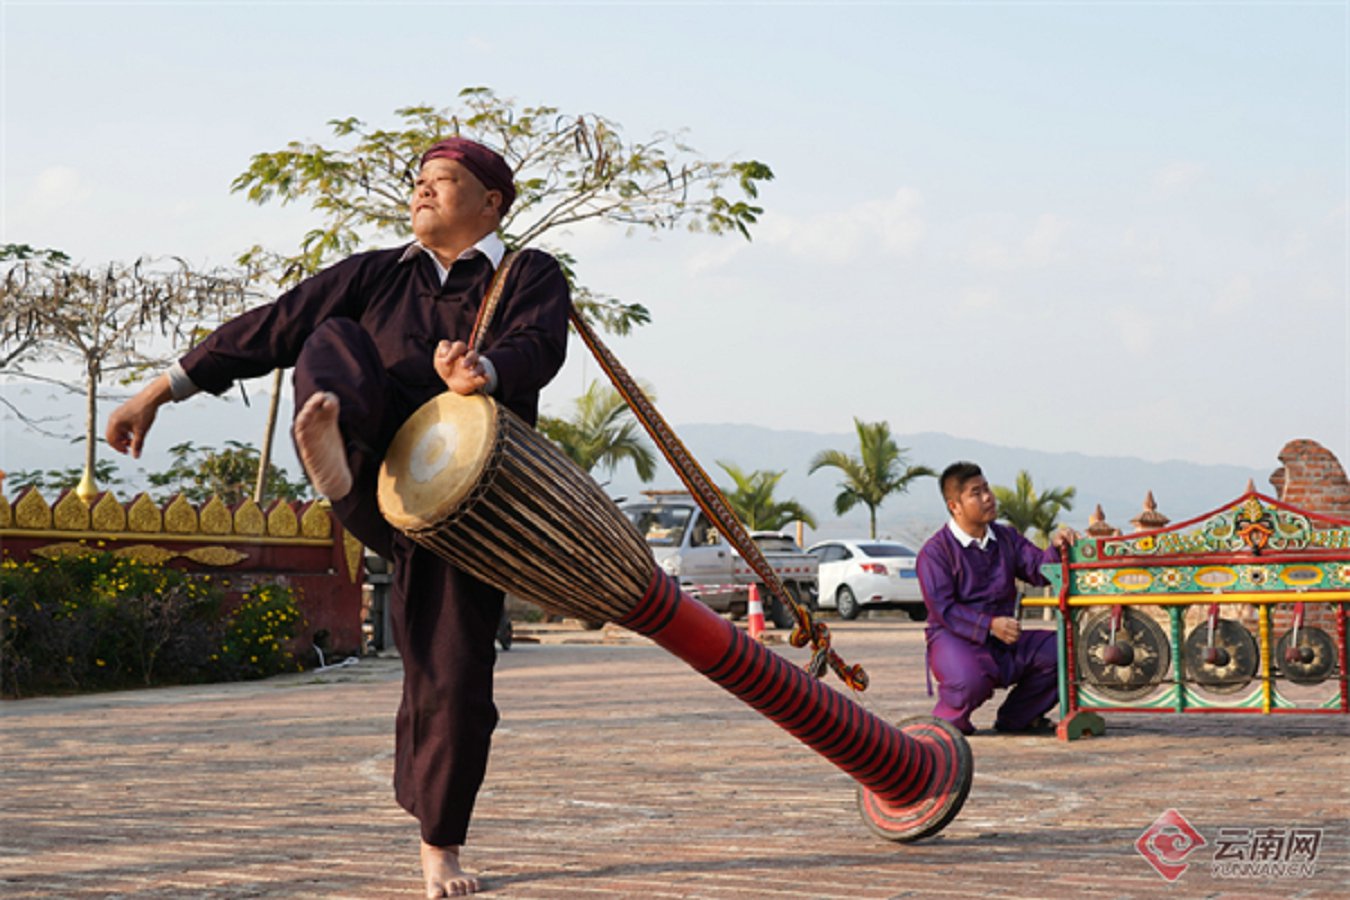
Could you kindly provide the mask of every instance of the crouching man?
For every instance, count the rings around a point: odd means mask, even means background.
[[[940,477],[940,490],[952,518],[925,543],[918,556],[917,572],[928,613],[926,634],[928,666],[938,682],[938,700],[932,715],[948,721],[966,735],[975,733],[970,715],[990,698],[996,688],[1012,688],[998,710],[994,729],[1014,733],[1053,733],[1054,725],[1044,716],[1057,700],[1057,649],[1053,631],[1023,631],[1017,616],[1018,580],[1042,587],[1049,583],[1040,572],[1040,565],[1059,561],[1060,549],[1069,546],[1078,536],[1065,529],[1055,534],[1051,547],[1041,550],[1010,526],[996,523],[998,503],[978,464],[959,461],[947,467]]]

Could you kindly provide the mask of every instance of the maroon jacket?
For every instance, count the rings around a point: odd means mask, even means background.
[[[388,372],[412,394],[433,394],[442,389],[431,362],[439,340],[467,340],[494,269],[481,253],[454,262],[444,285],[438,284],[434,265],[424,251],[402,260],[406,246],[357,254],[305,280],[272,303],[251,310],[221,326],[180,360],[183,369],[196,386],[211,393],[222,394],[235,379],[257,377],[293,365],[307,336],[323,321],[337,317],[355,320],[372,336]],[[508,274],[503,294],[483,348],[494,366],[499,380],[494,396],[531,424],[538,418],[538,392],[557,372],[565,358],[570,297],[567,281],[557,261],[544,252],[526,249],[519,253]]]

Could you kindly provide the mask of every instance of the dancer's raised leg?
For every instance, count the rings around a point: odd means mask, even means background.
[[[331,501],[342,500],[352,489],[352,477],[339,424],[340,403],[336,395],[329,392],[319,392],[310,396],[296,416],[294,424],[294,437],[301,461],[316,491]]]

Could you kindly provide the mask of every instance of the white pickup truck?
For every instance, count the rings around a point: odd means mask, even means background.
[[[763,585],[758,576],[724,538],[686,491],[645,491],[642,500],[624,503],[622,509],[646,540],[661,568],[680,582],[681,587],[714,610],[738,617],[746,613],[749,585]],[[751,532],[751,537],[795,601],[812,603],[816,595],[818,566],[816,558],[802,551],[789,535],[772,532]],[[765,616],[780,628],[789,628],[795,623],[790,611],[762,592]]]

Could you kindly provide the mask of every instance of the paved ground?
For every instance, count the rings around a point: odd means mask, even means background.
[[[896,845],[871,836],[856,813],[854,782],[771,723],[646,640],[617,631],[583,632],[554,626],[501,656],[497,695],[504,716],[465,857],[497,898],[576,898],[1223,897],[1350,897],[1350,766],[1345,718],[1321,716],[1115,716],[1106,738],[1067,744],[1044,738],[975,736],[975,786],[961,815],[940,835],[920,844]],[[0,897],[382,898],[419,896],[415,824],[394,804],[389,787],[393,716],[399,693],[398,661],[379,658],[345,669],[241,685],[183,688],[0,703]],[[864,703],[889,721],[924,712],[921,625],[886,619],[835,624],[836,645],[849,661],[864,662],[874,681]],[[1214,852],[1224,827],[1278,838],[1300,828],[1322,833],[1312,878],[1215,877]],[[1206,841],[1174,884],[1166,883],[1134,849],[1136,838],[1168,808],[1175,808]],[[776,648],[798,661],[803,651]]]

